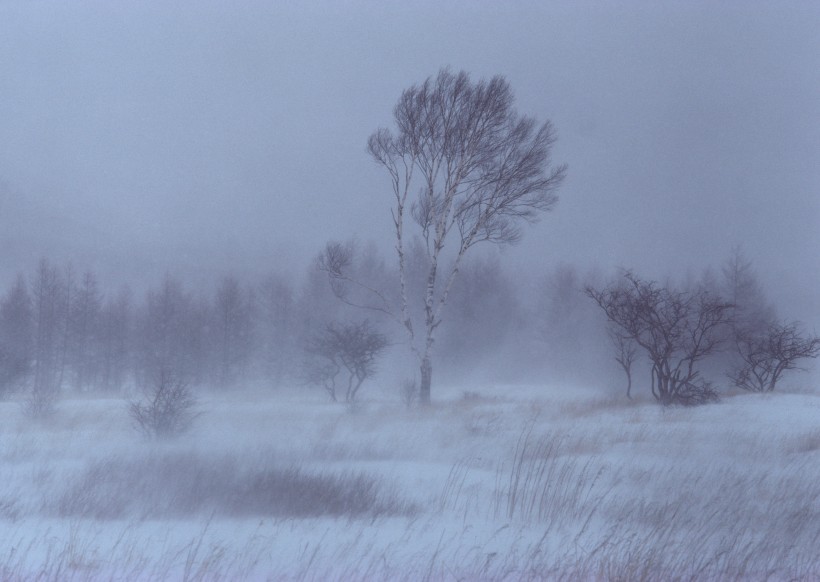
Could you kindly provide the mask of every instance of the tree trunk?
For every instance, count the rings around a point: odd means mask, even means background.
[[[626,394],[628,398],[628,399],[632,400],[631,391],[632,385],[631,366],[624,366],[625,372],[626,373],[628,382]]]
[[[429,354],[422,359],[420,367],[421,379],[419,397],[420,403],[424,406],[429,406],[431,401],[430,395],[431,391],[432,363]]]

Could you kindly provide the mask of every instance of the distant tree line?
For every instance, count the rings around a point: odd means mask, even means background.
[[[322,267],[323,251],[300,278],[275,272],[257,281],[243,281],[229,274],[214,282],[211,289],[191,288],[170,273],[138,296],[125,286],[112,294],[103,290],[95,273],[42,259],[31,273],[21,274],[0,294],[0,395],[24,394],[31,413],[47,412],[62,392],[118,393],[151,386],[155,378],[171,375],[176,381],[198,389],[229,390],[250,384],[268,386],[311,384],[326,390],[331,398],[355,399],[364,382],[379,372],[379,361],[402,336],[389,316],[370,309],[364,315],[359,303],[373,300],[373,289],[388,299],[393,274],[374,245],[342,244],[350,271],[367,290],[337,279],[333,290]],[[611,384],[618,368],[626,372],[628,396],[643,388],[664,403],[692,403],[710,398],[722,384],[753,391],[772,391],[785,374],[820,354],[820,340],[795,322],[781,320],[760,286],[751,264],[737,251],[716,275],[709,270],[696,280],[659,284],[629,272],[611,278],[563,264],[543,275],[510,275],[493,255],[478,255],[462,264],[461,275],[451,290],[452,307],[437,340],[443,378],[457,381],[474,368],[497,380],[568,381]],[[406,248],[408,286],[425,286],[425,254],[420,243]],[[395,386],[396,394],[409,383],[401,377],[384,379]]]
[[[139,295],[126,286],[112,293],[104,290],[93,270],[78,271],[70,264],[58,265],[44,257],[30,274],[21,273],[0,296],[0,395],[27,393],[33,413],[45,411],[62,392],[118,393],[151,385],[154,378],[166,374],[192,386],[226,391],[251,383],[275,387],[283,384],[322,383],[311,368],[318,356],[345,369],[343,399],[353,399],[364,381],[377,371],[376,361],[390,344],[387,322],[377,316],[365,320],[357,310],[338,301],[320,269],[313,264],[301,279],[275,272],[257,281],[243,281],[229,274],[214,282],[212,289],[192,288],[171,273]],[[464,298],[462,311],[453,314],[451,332],[441,345],[464,365],[497,347],[511,321],[519,319],[512,281],[501,269],[497,261],[478,261],[467,266],[464,284],[453,291]],[[390,276],[372,244],[358,255],[357,271],[376,285]],[[358,351],[351,346],[350,338],[358,339]],[[493,303],[497,309],[483,309]],[[463,336],[455,330],[463,326]]]
[[[229,275],[216,282],[211,293],[194,293],[171,274],[138,299],[127,287],[112,295],[103,294],[95,274],[89,270],[78,276],[71,266],[59,267],[43,258],[31,276],[20,274],[0,302],[0,389],[4,394],[27,388],[43,395],[61,390],[117,392],[130,383],[142,384],[161,370],[172,370],[174,375],[196,384],[230,388],[258,373],[280,382],[287,375],[299,338],[306,333],[296,323],[311,320],[298,315],[306,307],[296,296],[292,283],[283,277],[272,276],[255,286],[246,285]]]

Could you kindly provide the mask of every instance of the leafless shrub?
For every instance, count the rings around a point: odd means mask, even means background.
[[[817,358],[820,353],[820,336],[805,336],[797,322],[778,324],[771,324],[764,334],[741,333],[736,340],[737,351],[742,363],[728,375],[736,386],[752,392],[773,392],[777,383],[785,372],[789,370],[800,369],[796,363],[800,360]]]
[[[346,403],[354,402],[363,382],[376,373],[376,362],[389,344],[386,336],[374,330],[367,319],[361,322],[341,324],[331,323],[326,326],[324,332],[314,337],[308,345],[306,351],[314,357],[305,364],[305,377],[308,382],[322,385],[328,393],[333,401],[338,401],[336,379],[344,370],[347,374],[344,396]]]
[[[585,291],[602,309],[613,327],[620,358],[625,357],[624,352],[632,342],[644,350],[651,364],[652,393],[662,405],[680,404],[691,405],[714,401],[718,397],[712,386],[701,378],[698,363],[719,349],[724,338],[722,331],[730,322],[732,305],[702,288],[691,291],[683,291],[661,286],[651,281],[644,281],[627,271],[622,282],[601,290],[588,286]]]
[[[194,421],[201,413],[196,410],[198,402],[188,382],[176,376],[168,370],[164,369],[158,373],[152,386],[147,390],[143,402],[134,401],[129,404],[129,412],[136,428],[150,438],[166,438],[178,435],[188,430]]]
[[[719,394],[712,383],[699,379],[693,382],[689,382],[682,385],[678,388],[675,399],[675,403],[685,406],[696,406],[716,402],[720,400]]]

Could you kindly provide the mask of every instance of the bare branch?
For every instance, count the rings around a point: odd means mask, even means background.
[[[349,270],[353,263],[353,249],[351,244],[344,245],[338,242],[328,242],[324,252],[318,257],[317,268],[321,271],[327,273],[331,289],[336,297],[345,304],[358,308],[367,309],[385,314],[398,323],[404,323],[397,317],[388,300],[382,292],[375,288],[348,274]],[[364,291],[375,299],[376,303],[360,303],[349,298],[349,285],[354,286]]]

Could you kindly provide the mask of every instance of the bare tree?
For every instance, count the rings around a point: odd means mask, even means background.
[[[358,392],[364,381],[375,374],[377,359],[389,345],[386,336],[374,330],[368,320],[357,323],[339,324],[332,323],[327,325],[323,333],[313,337],[306,350],[315,357],[314,361],[307,363],[306,379],[311,382],[323,385],[333,401],[337,401],[336,378],[343,370],[347,373],[344,400],[350,404],[355,401]]]
[[[679,291],[659,286],[654,282],[644,281],[627,271],[623,283],[600,290],[587,286],[586,292],[601,308],[622,338],[634,342],[645,351],[652,365],[651,371],[652,393],[661,404],[697,404],[714,400],[717,395],[708,382],[704,381],[696,367],[699,362],[719,348],[724,336],[723,329],[729,324],[732,305],[702,289]]]
[[[394,202],[392,213],[398,263],[399,307],[393,308],[383,294],[375,294],[378,308],[390,314],[406,330],[411,348],[418,359],[421,374],[420,399],[424,405],[430,402],[433,348],[436,330],[442,321],[442,312],[464,256],[470,248],[480,243],[511,244],[521,239],[521,222],[533,222],[557,203],[556,191],[566,175],[565,165],[551,166],[551,150],[556,138],[550,122],[538,125],[533,118],[518,115],[513,106],[514,98],[508,82],[501,76],[473,83],[465,72],[455,73],[443,68],[437,75],[404,91],[394,109],[396,133],[382,127],[369,137],[368,150],[375,161],[388,171]],[[408,215],[414,223],[427,251],[427,275],[422,295],[423,333],[416,330],[411,314],[406,255]],[[326,266],[332,280],[345,277],[345,255],[327,258]]]
[[[737,351],[742,363],[729,374],[736,386],[753,392],[772,392],[784,373],[789,370],[800,369],[797,364],[799,360],[816,358],[820,353],[820,336],[805,336],[797,322],[790,323],[772,323],[764,334],[745,333],[736,338]]]
[[[632,399],[631,392],[633,380],[632,377],[632,366],[637,356],[637,349],[635,341],[631,337],[623,335],[616,327],[612,327],[608,331],[609,336],[615,350],[615,359],[622,368],[627,378],[627,385],[626,394],[629,399]]]

